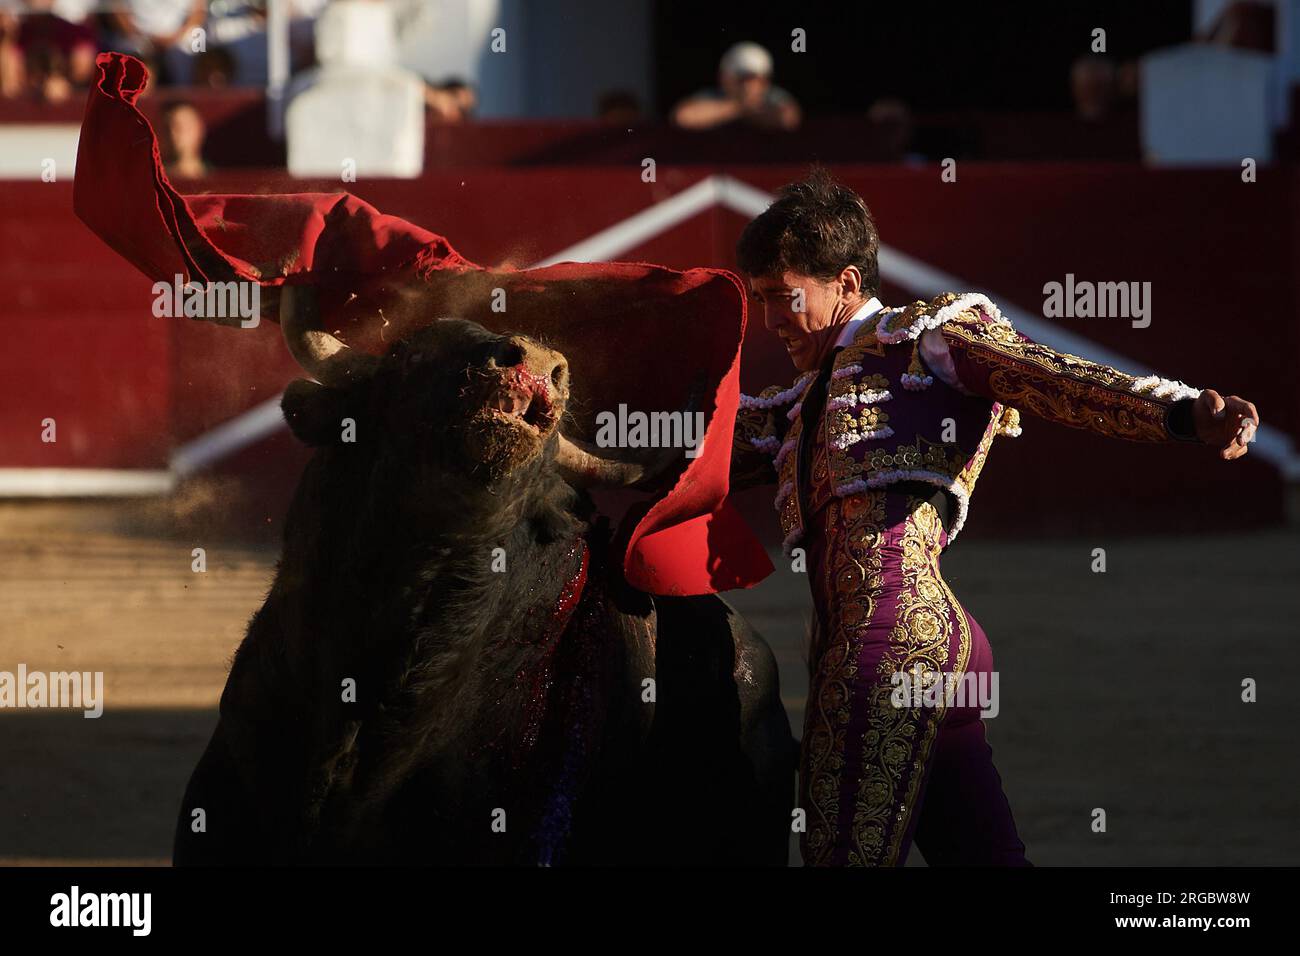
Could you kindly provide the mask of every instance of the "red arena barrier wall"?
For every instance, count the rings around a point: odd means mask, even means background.
[[[1300,171],[1264,168],[1255,183],[1243,183],[1236,170],[1151,171],[1128,164],[962,164],[955,182],[944,182],[937,167],[841,166],[833,171],[868,199],[881,230],[884,301],[895,304],[942,291],[934,276],[986,292],[999,304],[1170,378],[1251,398],[1270,427],[1271,452],[1229,467],[1201,449],[1110,442],[1026,418],[1024,438],[1000,441],[985,472],[970,526],[991,532],[1208,529],[1277,523],[1283,519],[1286,470],[1296,467],[1290,438],[1300,432],[1300,404],[1293,382],[1298,345]],[[6,346],[1,352],[0,471],[23,469],[219,469],[283,496],[303,459],[268,405],[296,372],[271,324],[243,331],[151,316],[151,284],[97,240],[72,214],[70,183],[0,183],[0,275],[9,291]],[[659,167],[656,182],[642,182],[640,164],[630,167],[441,169],[416,180],[351,183],[346,187],[379,208],[446,235],[461,253],[480,263],[527,265],[557,256],[652,261],[679,268],[707,265],[734,268],[733,246],[745,222],[780,184],[802,174],[802,167]],[[1136,329],[1127,318],[1043,318],[1044,283],[1065,281],[1068,273],[1080,281],[1151,283],[1150,325]],[[743,383],[748,390],[793,378],[786,359],[754,314],[747,337]],[[293,180],[280,172],[229,171],[202,182],[201,189],[225,192],[334,191],[341,183]],[[42,421],[56,420],[58,441],[42,442]],[[677,361],[670,351],[633,360]]]

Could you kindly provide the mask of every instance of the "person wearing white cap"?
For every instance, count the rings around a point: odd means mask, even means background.
[[[765,48],[753,42],[739,42],[728,49],[719,63],[719,87],[700,91],[679,103],[672,113],[673,122],[680,127],[694,129],[710,129],[734,122],[745,122],[762,128],[789,130],[796,128],[801,121],[801,112],[797,102],[789,92],[772,84],[773,65],[771,56]]]

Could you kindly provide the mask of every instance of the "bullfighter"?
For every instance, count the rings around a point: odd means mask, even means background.
[[[878,231],[862,198],[817,169],[806,181],[790,185],[740,236],[737,257],[770,331],[780,337],[800,375],[791,387],[772,386],[757,396],[742,396],[733,449],[732,488],[772,482],[787,555],[803,549],[816,615],[810,655],[811,681],[801,750],[800,805],[808,817],[801,847],[806,865],[902,866],[915,840],[929,864],[1028,865],[987,741],[978,705],[937,694],[898,696],[903,675],[929,690],[994,669],[989,641],[943,579],[939,559],[965,523],[971,494],[996,436],[1018,436],[1020,411],[1106,436],[1146,442],[1202,441],[1230,460],[1244,455],[1260,420],[1251,402],[1152,376],[1138,377],[1037,344],[1016,330],[985,295],[949,293],[900,308],[885,307],[878,298]]]

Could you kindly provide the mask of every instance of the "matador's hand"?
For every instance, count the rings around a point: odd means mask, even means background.
[[[1259,417],[1254,404],[1236,396],[1223,397],[1214,390],[1205,389],[1194,402],[1193,413],[1197,436],[1204,442],[1219,449],[1220,458],[1231,460],[1245,455],[1259,425]]]

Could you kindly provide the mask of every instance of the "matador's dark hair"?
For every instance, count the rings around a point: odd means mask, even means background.
[[[789,184],[782,188],[776,201],[746,226],[737,244],[737,258],[741,270],[749,276],[776,276],[788,271],[824,280],[834,278],[848,265],[855,265],[862,274],[862,292],[868,296],[879,292],[878,233],[873,218],[864,200],[850,189],[835,181],[823,167],[814,166],[803,181]]]

